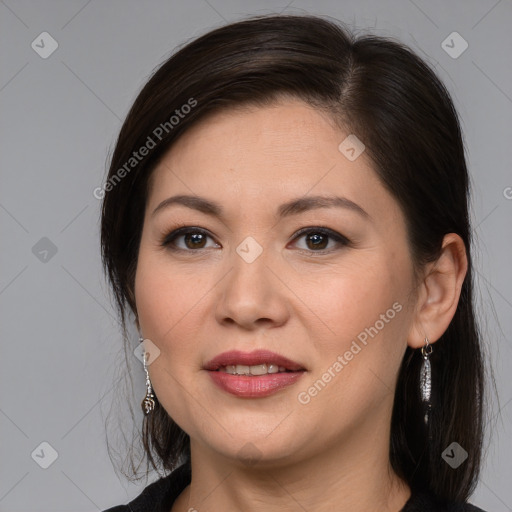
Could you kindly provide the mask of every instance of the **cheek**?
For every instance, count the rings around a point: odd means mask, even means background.
[[[201,330],[205,320],[204,304],[201,300],[211,285],[198,279],[197,273],[183,268],[179,268],[175,265],[171,266],[165,252],[157,251],[141,245],[135,281],[135,295],[138,314],[143,336],[150,339],[160,349],[160,356],[150,368],[151,378],[155,380],[155,389],[167,389],[164,393],[170,399],[177,393],[167,391],[179,389],[174,379],[185,383],[189,377],[199,371],[197,356],[202,352],[201,341],[205,338]]]
[[[317,372],[323,372],[334,365],[339,355],[344,358],[343,369],[336,372],[335,384],[331,388],[333,395],[328,399],[341,400],[355,400],[354,404],[357,408],[357,396],[370,395],[379,387],[384,393],[386,387],[393,388],[395,376],[405,349],[409,319],[408,307],[405,301],[410,284],[407,269],[408,262],[390,258],[376,259],[367,268],[334,274],[324,280],[317,281],[316,286],[311,286],[307,293],[308,303],[315,314],[321,320],[321,332],[327,334],[316,337],[322,348],[316,352],[321,355],[316,366]]]
[[[160,350],[160,354],[151,364],[148,369],[153,389],[160,403],[178,425],[191,429],[187,419],[193,413],[195,401],[185,400],[184,392],[191,375],[198,371],[193,356],[197,357],[198,347],[194,345],[201,338],[194,333],[185,331],[201,324],[192,305],[196,303],[183,278],[175,279],[161,255],[150,251],[141,246],[135,281],[135,295],[138,315],[143,336],[150,339]]]
[[[170,290],[165,278],[159,271],[157,266],[151,265],[151,261],[142,254],[139,258],[136,275],[135,284],[135,297],[137,310],[144,336],[148,338],[160,338],[162,334],[157,331],[163,327],[164,321],[172,309],[169,299],[172,297],[172,290]]]
[[[190,295],[190,287],[186,287],[181,276],[179,280],[174,277],[175,271],[169,268],[161,252],[154,252],[141,244],[135,280],[135,299],[143,336],[152,339],[156,344],[165,345],[179,327],[180,320],[186,316],[189,309]]]
[[[319,331],[330,337],[334,337],[340,340],[346,340],[358,334],[361,330],[374,324],[400,297],[400,290],[402,285],[394,274],[393,270],[383,261],[373,258],[368,266],[355,262],[345,268],[339,268],[334,272],[314,275],[312,279],[303,280],[301,284],[301,296],[305,297],[304,301],[311,311],[312,319],[317,318],[319,327]]]

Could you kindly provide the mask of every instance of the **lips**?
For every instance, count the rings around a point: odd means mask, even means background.
[[[298,382],[306,372],[305,368],[300,364],[276,353],[266,350],[256,350],[252,352],[232,351],[222,353],[205,364],[204,368],[214,384],[224,391],[239,398],[247,398],[252,399],[268,397]]]
[[[271,364],[284,368],[289,371],[300,371],[306,370],[302,365],[283,356],[267,350],[256,350],[252,352],[230,351],[222,353],[215,357],[204,365],[204,370],[215,371],[223,367],[234,365],[255,366],[265,364]]]

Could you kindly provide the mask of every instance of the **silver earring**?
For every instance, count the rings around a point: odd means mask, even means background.
[[[143,359],[144,369],[146,376],[146,394],[141,404],[143,412],[146,416],[155,409],[155,396],[153,393],[150,380],[149,375],[146,364],[150,352],[143,351]],[[138,342],[143,342],[144,340],[141,336]]]
[[[432,406],[431,401],[432,380],[431,371],[430,356],[433,350],[432,346],[426,336],[425,339],[425,344],[421,349],[421,353],[423,357],[423,360],[420,372],[420,391],[425,413],[424,418],[425,426],[429,424],[430,415]]]

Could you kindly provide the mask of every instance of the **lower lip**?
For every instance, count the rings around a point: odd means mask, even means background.
[[[306,372],[302,371],[277,373],[258,376],[252,376],[234,375],[220,371],[208,371],[214,383],[222,389],[238,397],[256,398],[265,397],[273,394],[280,390],[293,384]]]

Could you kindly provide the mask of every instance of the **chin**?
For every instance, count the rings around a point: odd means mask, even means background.
[[[254,431],[246,435],[242,435],[238,432],[236,436],[231,437],[227,435],[221,439],[209,440],[210,447],[223,456],[244,467],[262,468],[283,466],[291,463],[295,461],[297,454],[302,452],[303,448],[296,438],[291,438],[285,435],[279,435],[261,436]],[[294,439],[293,445],[289,440]]]

